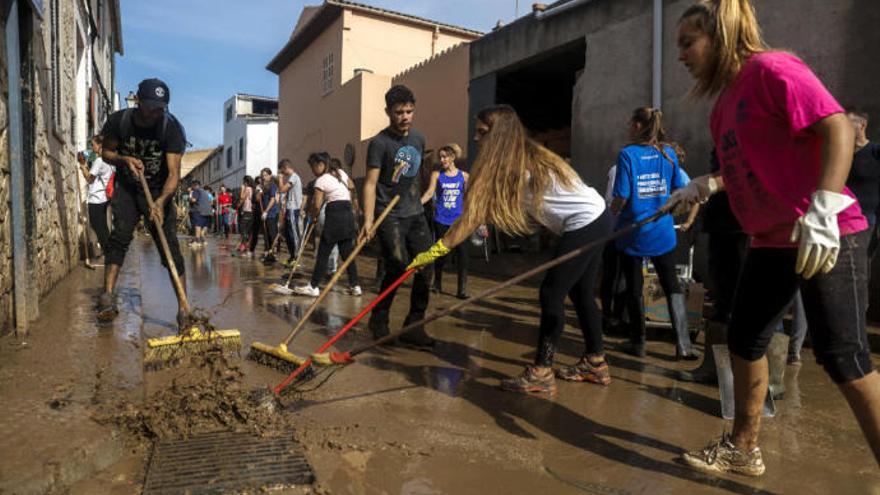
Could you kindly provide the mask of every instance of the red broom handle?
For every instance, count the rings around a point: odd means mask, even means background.
[[[340,339],[366,315],[377,305],[411,276],[417,270],[413,268],[406,271],[358,314],[344,326],[329,340],[318,349],[314,354],[319,354],[324,352]],[[292,382],[307,368],[311,365],[312,361],[311,355],[304,363],[293,372],[281,383],[272,390],[277,395]]]

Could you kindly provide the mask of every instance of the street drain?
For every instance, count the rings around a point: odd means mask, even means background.
[[[234,493],[239,490],[252,489],[285,488],[294,485],[310,484],[314,482],[314,474],[301,448],[290,433],[280,437],[261,438],[245,433],[222,432],[196,436],[186,440],[161,442],[155,445],[145,482],[144,495],[188,494],[193,495]]]

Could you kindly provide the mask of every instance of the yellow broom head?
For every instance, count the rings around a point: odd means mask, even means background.
[[[149,369],[157,369],[177,362],[182,358],[205,352],[209,350],[220,348],[230,352],[239,352],[241,347],[241,338],[239,330],[217,330],[203,331],[197,327],[192,327],[189,331],[179,335],[148,339],[144,349],[144,364]]]
[[[250,359],[261,364],[289,373],[295,370],[305,362],[305,359],[288,351],[287,346],[283,343],[276,346],[272,346],[257,342],[251,343],[251,350],[248,355],[248,359]]]

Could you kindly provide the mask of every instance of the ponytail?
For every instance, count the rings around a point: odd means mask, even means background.
[[[712,96],[717,94],[734,80],[748,57],[754,54],[766,51],[767,47],[762,36],[755,11],[749,0],[700,0],[682,14],[679,23],[691,22],[694,27],[707,34],[712,40],[715,53],[712,67],[697,83],[691,92],[696,96]]]
[[[662,122],[662,110],[650,107],[640,107],[634,110],[631,121],[640,125],[640,130],[636,137],[637,144],[651,146],[658,150],[667,161],[674,163],[665,151],[665,147],[668,146],[672,148],[678,158],[680,164],[684,162],[684,151],[678,144],[673,141],[667,141],[666,132]]]

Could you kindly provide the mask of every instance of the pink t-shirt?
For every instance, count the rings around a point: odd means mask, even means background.
[[[316,180],[315,187],[325,193],[325,202],[328,203],[335,201],[351,201],[351,193],[348,187],[348,176],[344,171],[339,170],[339,179],[329,172],[322,175]]]
[[[812,193],[817,189],[821,165],[821,139],[806,128],[828,116],[844,110],[811,70],[797,56],[784,52],[767,52],[751,56],[731,85],[722,92],[713,109],[710,119],[711,130],[732,210],[746,232],[752,236],[752,247],[791,247],[790,236],[796,220],[809,209]],[[867,229],[867,222],[857,203],[837,215],[841,236]],[[842,193],[855,197],[846,188]]]

